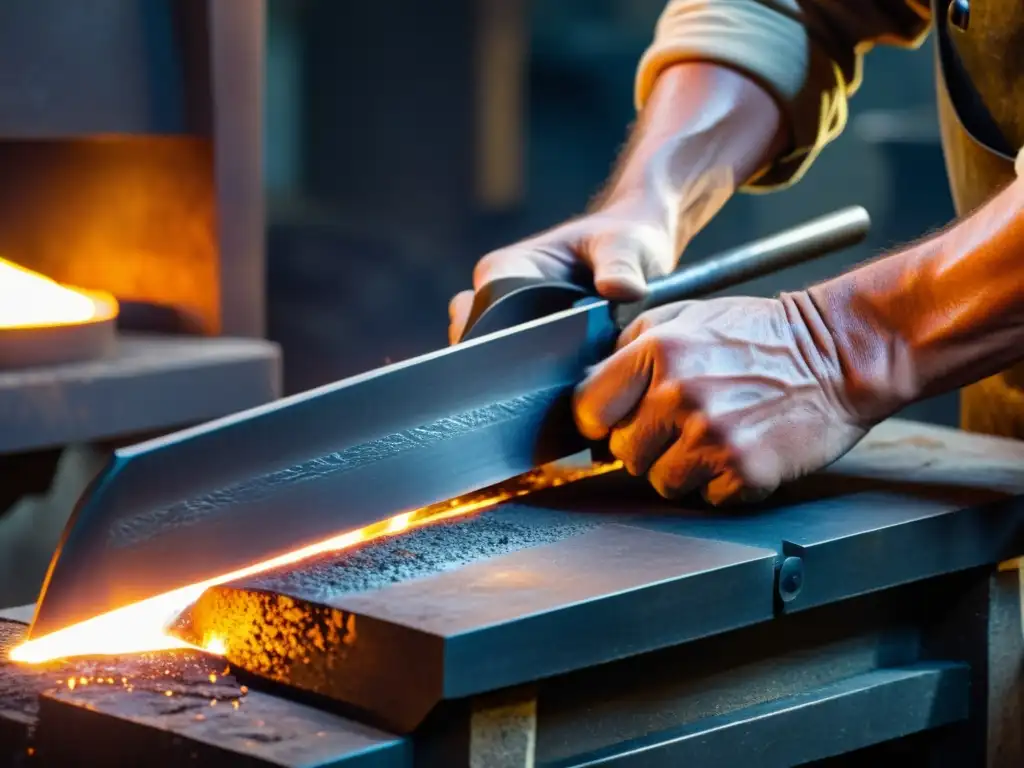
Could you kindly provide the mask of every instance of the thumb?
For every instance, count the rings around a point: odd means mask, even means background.
[[[662,276],[671,269],[675,260],[669,235],[661,227],[636,226],[623,233],[593,238],[589,244],[589,255],[594,277],[595,287],[601,296],[616,301],[634,301],[643,298],[646,292],[648,279]]]
[[[602,297],[616,301],[633,301],[641,299],[646,292],[646,280],[640,257],[639,249],[622,242],[596,245],[592,254],[592,265],[595,288]]]

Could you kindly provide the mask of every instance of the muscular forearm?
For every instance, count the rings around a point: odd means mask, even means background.
[[[599,204],[602,208],[640,195],[662,207],[676,229],[676,241],[682,246],[716,213],[736,189],[751,179],[782,151],[785,141],[780,110],[766,91],[746,77],[719,65],[701,62],[687,62],[672,67],[662,72],[635,128],[618,167]]]
[[[818,343],[834,347],[835,358],[842,366],[853,410],[869,418],[881,418],[913,400],[948,391],[992,375],[1024,357],[1024,180],[1018,180],[976,213],[937,236],[813,288],[794,304],[822,333],[816,336]]]
[[[653,39],[638,66],[635,92],[638,108],[648,103],[653,88],[667,68],[683,62],[715,62],[764,86],[779,101],[788,127],[788,143],[764,172],[745,182],[747,190],[768,190],[794,182],[810,165],[823,147],[841,133],[846,121],[848,97],[857,89],[862,55],[875,44],[918,45],[929,26],[927,3],[916,0],[872,0],[863,3],[852,0],[667,0]]]

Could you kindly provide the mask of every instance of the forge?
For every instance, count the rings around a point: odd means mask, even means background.
[[[78,496],[118,446],[268,402],[279,395],[280,351],[264,338],[264,221],[261,176],[261,85],[264,8],[259,0],[225,4],[200,0],[103,0],[91,9],[54,0],[13,0],[0,7],[0,63],[6,78],[0,105],[0,161],[6,177],[0,197],[0,473],[6,479],[0,495],[0,607],[33,601],[61,531]]]
[[[196,590],[173,624],[163,653],[4,666],[0,716],[10,765],[30,755],[41,765],[74,764],[45,740],[58,729],[81,728],[83,745],[117,737],[118,746],[92,764],[113,765],[130,758],[154,765],[205,765],[501,766],[849,766],[889,759],[920,766],[1017,765],[1021,755],[1018,666],[1024,657],[1015,557],[1024,545],[1024,520],[1018,495],[1024,488],[1024,447],[1014,442],[892,419],[876,428],[856,449],[827,471],[786,489],[756,509],[717,512],[692,501],[670,504],[613,465],[522,479],[502,492],[402,516],[344,542]],[[115,684],[158,668],[174,689]],[[3,624],[8,638],[22,634],[30,608]],[[66,688],[75,677],[111,677],[116,683]]]
[[[116,322],[119,311],[118,303],[111,294],[63,286],[41,274],[0,258],[0,368],[10,369],[97,359],[111,355],[116,341]]]

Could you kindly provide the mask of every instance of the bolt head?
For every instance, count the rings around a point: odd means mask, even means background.
[[[795,599],[801,591],[804,581],[804,569],[802,559],[798,557],[787,557],[783,562],[780,568],[778,587],[779,596],[784,603],[788,603]]]

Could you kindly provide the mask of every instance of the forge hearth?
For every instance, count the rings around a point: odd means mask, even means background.
[[[223,3],[209,0],[99,0],[86,6],[55,0],[10,0],[0,5],[0,65],[6,84],[0,103],[0,164],[5,168],[5,183],[0,191],[0,256],[61,284],[110,293],[121,303],[120,329],[204,336],[225,335],[256,339],[264,335],[264,212],[262,174],[262,86],[265,3],[261,0]]]
[[[61,285],[41,274],[0,258],[0,370],[5,370],[110,357],[115,352],[118,309],[117,301],[106,292],[88,291]]]
[[[52,0],[9,0],[0,6],[0,66],[6,84],[0,103],[0,161],[6,172],[0,195],[0,255],[61,282],[111,292],[121,301],[165,310],[180,327],[205,333],[256,337],[262,335],[264,308],[263,284],[262,85],[265,6],[262,0],[223,3],[207,0],[99,0],[88,5]]]
[[[0,607],[34,600],[63,526],[77,498],[116,447],[271,401],[280,393],[280,350],[264,339],[265,288],[262,147],[263,0],[99,0],[85,4],[51,0],[9,0],[0,4],[0,67],[6,84],[0,97],[0,162],[6,177],[0,193],[0,258],[64,285],[113,297],[118,309],[116,322],[70,325],[10,322],[11,300],[0,311],[0,472]],[[40,305],[22,303],[28,315]]]

